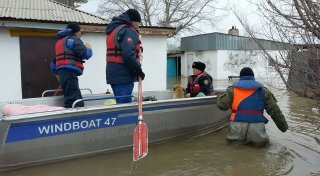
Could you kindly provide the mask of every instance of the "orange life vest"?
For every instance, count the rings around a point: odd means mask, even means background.
[[[79,67],[82,71],[84,68],[83,63],[85,62],[81,59],[76,57],[73,51],[67,47],[66,43],[69,37],[65,37],[63,38],[58,40],[55,46],[56,60],[56,67],[58,68],[59,66],[66,65],[70,65]]]
[[[200,77],[206,74],[204,73],[206,72],[202,72],[193,79],[193,77],[190,77],[189,79],[189,83],[190,87],[189,87],[191,92],[196,91],[200,91],[201,88],[198,83]]]
[[[124,27],[130,27],[134,29],[132,26],[123,24],[124,25],[120,25],[113,30],[109,35],[107,35],[106,41],[107,45],[106,58],[106,62],[111,63],[124,63],[123,61],[122,54],[122,50],[119,41],[120,40],[118,34]],[[142,48],[141,41],[139,40],[137,45],[136,46],[136,57],[137,61],[140,61],[140,56],[143,50]]]
[[[234,83],[233,86],[233,98],[232,105],[231,110],[232,108],[232,113],[229,120],[231,121],[246,122],[265,122],[269,121],[263,116],[264,107],[265,109],[264,100],[263,85],[259,83],[254,80],[241,80],[242,78],[241,79],[240,77],[240,81]]]

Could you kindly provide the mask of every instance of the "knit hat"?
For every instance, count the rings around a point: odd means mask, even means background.
[[[206,67],[206,65],[204,63],[200,62],[193,62],[192,68],[195,68],[199,70],[204,71]]]
[[[252,69],[248,67],[244,67],[240,72],[240,77],[245,76],[253,76],[254,78],[254,74]]]
[[[129,17],[132,22],[141,22],[141,17],[138,11],[134,9],[130,9],[126,11],[126,13]]]
[[[78,24],[74,23],[69,23],[66,28],[67,28],[71,29],[73,33],[76,33],[80,31],[81,29],[81,28]]]

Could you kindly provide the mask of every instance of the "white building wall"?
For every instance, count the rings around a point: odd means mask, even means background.
[[[188,69],[192,69],[191,66],[188,66],[187,59],[187,54],[193,54],[194,56],[193,61],[200,61],[206,63],[207,67],[206,70],[215,80],[219,80],[228,79],[228,76],[239,76],[240,70],[244,67],[250,67],[253,69],[256,78],[264,79],[273,78],[277,75],[276,71],[270,66],[268,61],[260,50],[253,50],[249,51],[241,50],[209,50],[207,51],[191,51],[185,52],[182,56],[181,63],[182,69],[181,67],[181,72],[182,76],[187,76]],[[268,51],[269,54],[278,58],[280,58],[280,53],[277,51]]]
[[[166,90],[166,84],[167,80],[166,76],[167,70],[167,37],[163,35],[144,35],[146,36],[142,36],[143,56],[142,64],[142,68],[146,76],[143,82],[143,90],[148,91],[162,90]],[[135,90],[139,90],[136,88],[138,88],[137,83],[135,86]]]
[[[244,67],[249,67],[253,69],[256,78],[264,79],[269,77],[273,77],[277,76],[275,71],[269,63],[269,61],[264,55],[262,51],[258,50],[244,51],[246,50],[219,50],[217,55],[219,59],[218,60],[217,68],[218,72],[217,78],[220,79],[227,79],[229,75],[230,76],[239,76],[240,70]],[[269,54],[273,56],[280,55],[278,51],[268,51]]]
[[[181,55],[181,76],[186,77],[188,76],[187,71],[188,67],[187,62],[187,55],[190,54],[194,54],[194,52],[185,52],[185,53]]]
[[[0,101],[2,101],[17,100],[22,98],[21,83],[21,73],[20,60],[20,56],[19,37],[11,37],[8,29],[1,29],[0,27],[0,50],[1,56],[0,61],[1,59],[0,70]]]
[[[22,98],[21,81],[20,52],[19,41],[19,37],[11,37],[8,29],[0,29],[0,53],[2,53],[1,60],[2,64],[0,64],[0,101],[18,100]],[[144,51],[143,55],[142,68],[146,76],[143,82],[143,90],[166,90],[166,55],[167,37],[163,35],[147,35],[142,38]],[[101,33],[84,33],[81,39],[82,39],[84,43],[89,42],[93,50],[93,57],[88,60],[85,64],[85,69],[83,75],[79,77],[79,84],[80,88],[90,88],[93,93],[105,93],[108,88],[111,93],[112,91],[111,86],[106,84],[106,45],[105,34]],[[136,82],[134,90],[138,91],[138,86]],[[84,94],[89,92],[82,91]]]
[[[84,64],[85,68],[82,76],[79,77],[79,87],[82,88],[87,88],[91,89],[93,93],[104,93],[108,88],[111,92],[111,87],[107,86],[106,81],[106,43],[105,34],[101,33],[84,33],[84,34],[81,38],[81,39],[84,43],[88,43],[91,45],[93,52],[93,56]],[[83,91],[83,93],[89,93],[84,91]]]
[[[212,76],[213,79],[217,79],[216,74],[217,76],[217,71],[216,67],[217,63],[217,51],[213,50],[208,50],[210,51],[206,51],[198,52],[197,56],[196,54],[198,60],[194,60],[197,61],[199,61],[205,63],[206,65],[205,71]]]
[[[198,61],[202,62],[206,64],[206,68],[205,71],[211,75],[212,75],[213,78],[216,79],[215,76],[217,72],[215,65],[217,64],[217,52],[213,50],[209,51],[197,51],[185,52],[181,57],[181,75],[185,77],[189,76],[192,71],[192,63],[196,61]],[[192,62],[189,62],[188,64],[188,58],[187,60],[188,55],[193,55],[193,57]]]

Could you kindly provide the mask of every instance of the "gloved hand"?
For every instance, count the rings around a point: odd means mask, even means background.
[[[85,44],[86,48],[90,48],[91,50],[91,45],[88,43]]]
[[[58,75],[58,73],[56,69],[56,65],[55,58],[53,62],[52,60],[50,63],[50,68],[53,75]]]
[[[138,73],[138,75],[143,81],[145,77],[144,71],[143,73],[142,71]]]

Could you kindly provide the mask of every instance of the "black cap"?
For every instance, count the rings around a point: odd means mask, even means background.
[[[193,62],[192,68],[195,68],[199,70],[204,71],[206,67],[206,65],[204,63],[200,62]]]
[[[240,72],[240,77],[245,76],[253,76],[254,78],[254,74],[252,69],[248,67],[244,67]]]
[[[129,17],[132,22],[141,22],[141,17],[138,11],[134,9],[130,9],[126,11],[126,13]]]
[[[81,29],[81,28],[78,24],[74,23],[69,23],[66,28],[67,28],[71,29],[73,33],[76,33],[80,31]]]

